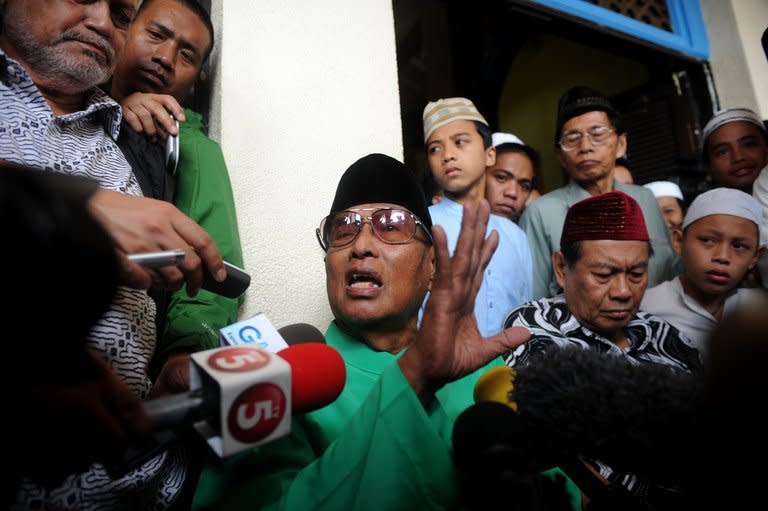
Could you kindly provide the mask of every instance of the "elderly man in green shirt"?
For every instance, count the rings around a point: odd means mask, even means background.
[[[486,368],[500,363],[499,355],[527,340],[527,330],[514,328],[485,339],[480,336],[472,309],[483,272],[498,242],[498,232],[484,238],[490,209],[485,200],[478,208],[465,207],[461,234],[453,258],[449,255],[444,231],[439,227],[432,228],[425,199],[411,172],[402,163],[377,153],[359,159],[342,176],[329,214],[316,231],[325,255],[328,298],[334,317],[325,338],[346,360],[347,380],[342,395],[331,405],[293,420],[291,436],[205,467],[193,505],[194,509],[225,509],[230,508],[315,510],[388,509],[444,509],[457,507],[458,483],[451,456],[450,437],[455,417],[473,401],[472,394],[477,377]],[[417,324],[419,307],[428,289],[432,292],[419,330]]]

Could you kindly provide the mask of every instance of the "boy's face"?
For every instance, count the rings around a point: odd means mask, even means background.
[[[485,195],[490,205],[492,213],[506,217],[515,222],[519,220],[532,189],[533,171],[533,166],[530,160],[524,153],[516,152],[497,153],[495,164],[489,167],[486,172],[486,190]]]
[[[682,250],[681,254],[687,282],[695,293],[704,298],[727,293],[738,286],[746,273],[756,265],[758,258],[758,230],[756,224],[744,218],[730,215],[717,214],[704,217],[690,224],[682,235]]]
[[[681,228],[684,217],[682,209],[677,199],[672,196],[658,196],[656,199],[660,209],[664,217],[666,223],[670,231]]]
[[[761,171],[768,163],[768,147],[763,133],[760,128],[748,121],[734,121],[720,127],[709,136],[707,146],[707,154],[709,161],[707,169],[714,180],[723,186],[744,190],[751,193],[751,186]]]
[[[495,147],[484,148],[483,140],[476,128],[474,122],[467,120],[457,120],[439,128],[432,133],[426,144],[429,165],[434,178],[443,190],[450,194],[462,196],[475,187],[481,188],[481,197],[485,184],[484,180],[486,167],[493,165],[495,161]]]

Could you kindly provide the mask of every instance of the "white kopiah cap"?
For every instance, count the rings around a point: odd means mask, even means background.
[[[509,133],[500,132],[492,133],[492,143],[493,147],[497,147],[502,144],[509,143],[524,146],[526,145],[520,138],[513,134]]]
[[[688,209],[682,225],[683,230],[696,221],[707,216],[719,214],[735,216],[754,222],[760,229],[763,221],[762,208],[752,196],[742,191],[731,188],[719,187],[703,193],[697,196]]]
[[[644,186],[652,191],[655,197],[660,197],[669,196],[674,197],[682,201],[684,198],[681,190],[676,183],[669,181],[656,181],[645,184]]]
[[[735,108],[729,108],[721,110],[715,113],[711,119],[707,122],[702,131],[702,152],[703,147],[710,135],[716,130],[722,126],[729,123],[739,121],[746,121],[758,126],[761,130],[766,131],[765,125],[760,117],[752,109],[737,107]]]

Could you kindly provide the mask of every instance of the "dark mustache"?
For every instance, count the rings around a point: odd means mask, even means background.
[[[98,47],[106,56],[107,61],[107,65],[111,65],[116,56],[115,51],[113,47],[104,36],[98,34],[82,33],[73,29],[69,29],[60,38],[59,42],[74,41],[78,41]]]
[[[166,71],[161,66],[152,64],[143,68],[145,71],[149,71],[155,73],[160,79],[163,83],[164,87],[168,85],[168,80]]]

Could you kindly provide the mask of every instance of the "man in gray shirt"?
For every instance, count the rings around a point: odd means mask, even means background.
[[[676,266],[678,258],[671,247],[668,231],[653,194],[642,186],[617,183],[614,178],[615,161],[626,154],[627,136],[620,116],[606,97],[596,90],[582,86],[575,86],[565,92],[559,101],[555,141],[555,149],[559,162],[571,179],[567,185],[544,195],[526,207],[519,224],[528,237],[533,263],[533,297],[538,298],[553,296],[560,291],[552,270],[552,254],[557,251],[567,210],[571,205],[587,197],[614,191],[621,191],[631,196],[639,203],[644,215],[653,252],[649,265],[649,287],[670,279],[677,275]]]

